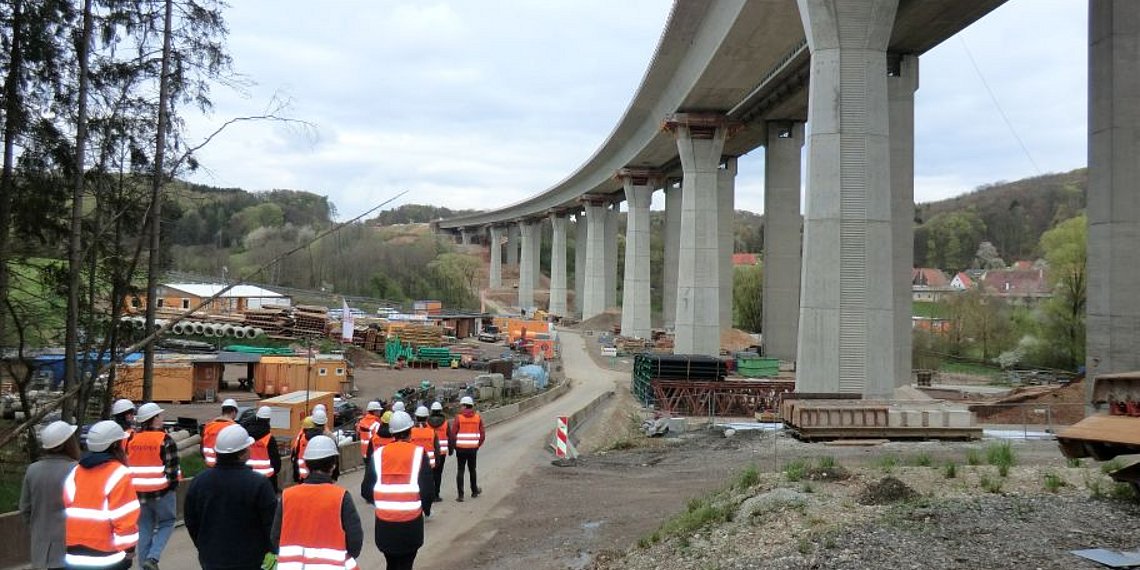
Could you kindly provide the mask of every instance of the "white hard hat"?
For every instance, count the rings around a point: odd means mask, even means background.
[[[44,449],[52,449],[64,444],[77,430],[77,426],[69,424],[63,421],[55,421],[44,428],[40,435],[41,444]]]
[[[339,450],[336,443],[329,436],[316,436],[309,441],[303,455],[303,459],[307,461],[312,460],[316,460],[339,455]]]
[[[325,405],[323,404],[316,404],[313,409],[314,409],[314,412],[318,411],[325,412],[327,413],[327,409]]]
[[[437,401],[436,401],[431,404],[431,411],[442,411],[443,407],[441,403]]]
[[[226,454],[235,453],[244,450],[254,443],[254,439],[250,437],[245,428],[238,424],[234,424],[226,427],[221,430],[218,435],[215,444],[215,451],[219,454]]]
[[[271,418],[272,414],[272,409],[268,406],[262,406],[258,408],[256,413],[256,417],[262,419],[267,419]]]
[[[373,400],[368,402],[367,407],[367,411],[371,412],[372,411],[379,411],[383,409],[383,406],[377,401]]]
[[[137,413],[137,419],[140,423],[149,421],[156,416],[166,411],[160,407],[156,403],[150,402],[151,403],[146,403],[139,407]]]
[[[125,399],[119,399],[114,402],[111,409],[112,415],[117,415],[134,410],[135,406],[131,400],[123,398]]]
[[[406,412],[400,411],[395,411],[389,421],[389,427],[390,433],[395,434],[409,430],[414,424],[413,420]]]
[[[313,424],[322,426],[327,424],[327,415],[324,410],[318,409],[313,412],[312,417]]]
[[[116,422],[109,420],[106,420],[95,423],[89,430],[87,436],[87,446],[90,451],[101,452],[107,450],[111,445],[120,441],[126,437],[126,433]]]
[[[470,406],[474,406],[474,401],[472,397],[470,396],[465,396],[461,398],[460,403],[462,405]]]
[[[228,407],[236,409],[238,408],[238,404],[233,398],[228,398],[223,401],[222,406],[223,410]]]
[[[421,405],[416,408],[415,413],[415,417],[422,417],[426,418],[429,414],[429,409],[425,406]]]
[[[393,404],[392,410],[395,412],[396,411],[406,411],[405,403],[402,401],[398,401]]]

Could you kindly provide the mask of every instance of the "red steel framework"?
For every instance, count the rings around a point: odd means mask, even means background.
[[[759,412],[777,412],[781,395],[795,391],[795,381],[768,380],[764,381],[698,381],[653,379],[651,383],[657,407],[664,411],[676,414],[693,415],[709,414],[727,416],[746,416],[750,417]]]

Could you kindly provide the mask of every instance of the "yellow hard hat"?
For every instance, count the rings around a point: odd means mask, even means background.
[[[310,416],[303,419],[302,424],[302,429],[311,429],[315,427],[315,425],[311,416]]]
[[[391,410],[387,410],[381,417],[381,421],[384,423],[389,423],[390,420],[393,413]]]

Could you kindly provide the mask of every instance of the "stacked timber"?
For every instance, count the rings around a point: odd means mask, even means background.
[[[293,315],[293,330],[294,336],[299,337],[324,336],[328,330],[329,324],[328,311],[327,307],[302,305],[298,305],[294,310]]]
[[[645,339],[630,337],[624,337],[620,336],[614,339],[614,345],[620,353],[629,354],[634,354],[647,351],[645,350],[653,345],[651,342]]]
[[[438,347],[442,346],[442,339],[445,332],[441,326],[417,324],[406,324],[395,333],[401,341],[415,348],[426,347]]]
[[[259,309],[247,309],[243,314],[243,324],[250,327],[261,328],[268,336],[280,337],[289,333],[292,327],[292,319],[289,313],[289,307],[277,305],[265,304]]]

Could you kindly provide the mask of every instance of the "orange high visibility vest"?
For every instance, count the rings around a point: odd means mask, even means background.
[[[426,426],[422,427],[416,426],[411,429],[410,438],[410,442],[424,449],[429,459],[429,465],[434,469],[436,462],[435,429]]]
[[[254,442],[250,447],[250,455],[246,463],[252,470],[268,478],[274,477],[275,473],[270,458],[268,448],[268,443],[273,434],[267,434]]]
[[[360,449],[362,457],[367,457],[368,447],[369,442],[379,429],[380,425],[380,418],[368,412],[358,423],[356,428],[360,445]]]
[[[215,448],[217,437],[221,430],[236,422],[225,418],[218,418],[207,423],[202,430],[201,451],[207,467],[215,467],[217,460]]]
[[[109,461],[91,468],[76,466],[64,481],[63,497],[66,519],[66,543],[68,552],[64,555],[67,566],[111,566],[126,559],[126,550],[136,545],[139,537],[137,525],[140,507],[129,469],[117,461]]]
[[[436,428],[434,428],[439,442],[439,450],[440,456],[446,456],[449,452],[449,445],[448,422],[446,421]]]
[[[374,470],[376,474],[376,483],[373,490],[374,505],[377,519],[387,522],[409,522],[422,516],[422,507],[418,480],[423,458],[423,449],[413,444],[402,441],[396,441],[374,451],[373,460]]]
[[[311,568],[352,570],[357,567],[357,562],[347,553],[345,532],[340,516],[346,490],[331,483],[320,484],[303,484],[290,487],[282,493],[281,512],[280,544],[277,562],[279,570],[300,570]]]
[[[478,449],[481,444],[481,439],[480,426],[482,425],[481,418],[478,413],[474,413],[469,417],[461,413],[454,418],[457,424],[455,447],[458,449]]]
[[[303,428],[298,434],[294,440],[293,447],[300,477],[302,481],[310,474],[306,462],[303,457],[306,447],[307,449],[308,439]]]
[[[125,437],[120,442],[121,445],[124,451],[128,451],[128,445],[130,440],[136,432],[133,428],[124,428]]]
[[[137,492],[155,492],[162,491],[168,488],[169,484],[165,474],[165,466],[161,456],[161,451],[167,434],[162,431],[142,431],[134,434],[128,445],[127,452],[132,482]]]

